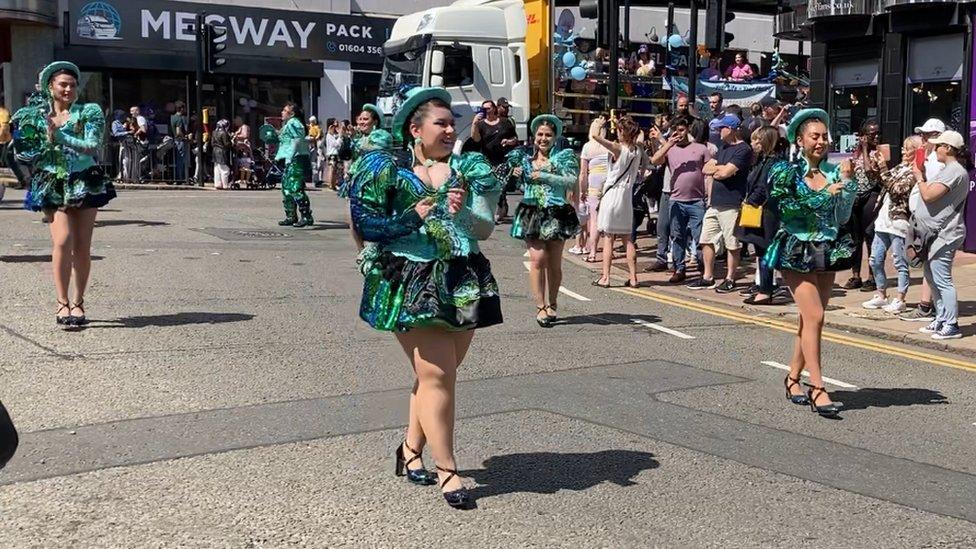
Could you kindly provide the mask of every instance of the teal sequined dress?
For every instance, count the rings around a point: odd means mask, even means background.
[[[391,151],[393,147],[393,137],[388,131],[381,129],[374,129],[368,134],[358,134],[353,138],[352,145],[352,161],[348,172],[339,186],[338,193],[341,198],[348,198],[349,194],[349,183],[356,171],[360,169],[359,159],[368,152],[377,151]]]
[[[827,185],[819,191],[812,190],[803,179],[807,171],[806,161],[802,159],[794,162],[779,161],[770,170],[770,196],[777,201],[780,227],[772,240],[763,260],[770,268],[804,273],[840,271],[851,267],[854,245],[850,234],[844,230],[850,216],[857,189],[856,181],[848,180],[838,194],[832,196],[827,189],[830,185],[842,181],[838,167],[823,161],[820,168],[827,180]]]
[[[579,173],[579,158],[573,150],[565,149],[552,153],[549,159],[548,165],[544,166],[537,179],[531,179],[533,169],[531,152],[522,148],[511,151],[506,157],[510,168],[521,167],[523,172],[519,182],[524,191],[524,195],[514,214],[511,232],[512,237],[523,240],[566,240],[575,237],[580,229],[579,219],[573,205],[567,203],[566,198],[568,190],[577,184]]]
[[[49,98],[38,94],[31,98],[26,106],[18,110],[10,120],[15,127],[13,144],[16,158],[32,167],[24,207],[33,211],[79,208],[100,208],[117,196],[114,187],[95,157],[102,145],[105,131],[105,121],[101,107],[92,103],[71,105],[67,122],[55,130],[53,143],[47,140],[47,116],[50,111]]]
[[[370,245],[362,252],[360,268],[365,277],[360,312],[361,318],[378,330],[403,331],[419,327],[436,327],[451,330],[466,330],[502,323],[499,292],[488,261],[480,251],[477,241],[487,239],[494,227],[493,213],[502,187],[484,156],[478,153],[469,153],[451,158],[452,178],[436,190],[422,182],[410,168],[398,167],[389,150],[368,151],[357,161],[358,167],[349,180],[352,217],[355,229]],[[447,190],[459,186],[467,188],[465,207],[452,216],[447,207]],[[413,210],[419,200],[434,197],[435,207],[425,220]]]

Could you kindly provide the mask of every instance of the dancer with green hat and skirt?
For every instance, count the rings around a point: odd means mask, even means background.
[[[305,190],[306,176],[311,170],[309,150],[305,142],[306,132],[305,127],[301,121],[303,117],[296,104],[292,102],[287,102],[280,113],[284,124],[279,134],[279,145],[274,161],[285,161],[284,174],[282,178],[282,190],[285,218],[277,223],[281,226],[291,225],[299,228],[313,225],[314,221],[308,197]],[[300,220],[296,213],[302,214]]]
[[[387,131],[380,128],[383,116],[381,111],[374,105],[368,103],[363,105],[362,109],[356,120],[356,134],[352,143],[352,162],[344,180],[339,186],[339,197],[348,198],[348,182],[363,166],[357,161],[367,152],[379,150],[392,151],[393,147],[393,136]],[[354,241],[360,251],[364,248],[364,241],[353,226],[350,210],[349,215],[350,230]]]
[[[798,148],[798,157],[793,161],[779,161],[770,170],[770,196],[776,200],[781,225],[762,260],[771,269],[780,270],[792,292],[800,314],[798,331],[788,374],[784,380],[786,398],[794,404],[810,406],[812,411],[826,417],[837,417],[841,404],[832,402],[824,386],[822,374],[821,347],[824,318],[837,271],[850,268],[854,245],[850,234],[844,230],[850,217],[857,189],[851,162],[846,160],[838,167],[826,161],[829,144],[829,116],[822,109],[803,109],[794,116],[787,129],[787,139]],[[805,369],[810,377],[809,389],[805,394],[800,385],[801,375]]]
[[[399,167],[391,151],[381,149],[364,153],[348,183],[354,229],[370,244],[360,255],[360,268],[365,278],[359,316],[377,330],[392,331],[412,364],[416,379],[410,400],[406,440],[396,450],[396,473],[419,485],[438,484],[449,506],[467,509],[472,501],[457,475],[454,448],[455,388],[457,369],[469,349],[475,329],[502,323],[499,292],[487,259],[481,253],[477,242],[488,238],[494,227],[493,213],[502,185],[481,153],[451,154],[457,137],[450,95],[442,88],[414,88],[406,92],[392,122],[394,135],[411,155],[408,164]],[[429,444],[436,466],[436,475],[424,469],[421,456],[424,446]]]
[[[42,211],[49,226],[52,239],[52,267],[58,307],[55,323],[65,328],[86,325],[87,319],[83,305],[91,268],[91,249],[93,230],[98,209],[117,196],[115,189],[96,159],[104,140],[105,124],[103,109],[95,103],[81,104],[77,103],[80,71],[73,63],[60,61],[46,66],[39,74],[38,91],[29,98],[27,105],[16,112],[11,121],[15,128],[13,145],[17,160],[32,166],[25,201],[25,208],[34,211]],[[71,303],[67,295],[73,274],[75,285],[75,298]]]
[[[562,277],[561,263],[565,241],[576,236],[581,227],[575,207],[575,190],[579,175],[579,158],[572,149],[555,150],[555,143],[562,133],[563,122],[553,115],[545,114],[536,117],[529,126],[533,135],[533,147],[531,153],[524,148],[516,149],[507,154],[508,165],[524,190],[524,195],[515,212],[510,236],[526,242],[530,259],[529,280],[537,311],[536,320],[541,327],[549,328],[556,319],[558,293]]]

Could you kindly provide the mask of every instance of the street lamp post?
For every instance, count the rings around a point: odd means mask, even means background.
[[[688,98],[690,107],[694,109],[697,102],[697,74],[698,54],[697,49],[698,27],[698,5],[697,0],[691,0],[690,5],[690,25],[688,65]]]
[[[609,103],[608,107],[611,112],[616,110],[618,103],[619,81],[619,7],[618,0],[608,0],[607,4],[609,8],[606,15],[608,22],[607,27],[609,31],[608,33],[610,64],[609,62],[608,97]]]
[[[205,172],[203,168],[203,130],[204,112],[202,92],[204,69],[204,34],[205,14],[199,12],[196,16],[196,52],[195,93],[196,108],[198,115],[197,123],[194,130],[194,139],[196,147],[196,173],[199,174],[198,186],[204,186],[203,176]]]

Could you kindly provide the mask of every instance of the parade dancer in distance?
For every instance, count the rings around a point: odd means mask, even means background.
[[[28,105],[18,110],[11,120],[16,127],[14,149],[18,160],[32,166],[24,208],[34,211],[42,211],[49,226],[52,239],[52,267],[58,307],[56,318],[57,324],[64,327],[80,326],[88,323],[83,305],[91,268],[91,249],[93,230],[98,209],[117,196],[110,179],[94,159],[102,145],[105,133],[105,121],[102,107],[94,103],[77,104],[80,70],[73,63],[60,61],[49,64],[39,73],[38,90],[28,101]],[[72,274],[75,282],[75,298],[73,303],[69,301],[68,295]]]
[[[281,116],[284,123],[279,135],[279,144],[275,161],[285,160],[284,174],[282,178],[282,189],[285,218],[277,223],[281,226],[307,227],[314,224],[309,199],[305,190],[305,175],[310,172],[309,150],[305,141],[306,133],[301,114],[294,102],[288,102],[281,111]],[[301,219],[298,218],[297,212],[301,213]]]
[[[837,417],[841,404],[832,402],[824,386],[822,375],[821,350],[824,317],[837,271],[851,268],[855,245],[851,235],[843,231],[850,217],[857,190],[850,161],[845,161],[838,167],[827,162],[830,122],[826,112],[819,109],[803,109],[794,116],[787,129],[787,139],[801,151],[794,162],[780,161],[772,167],[770,175],[770,196],[777,201],[780,228],[772,240],[764,258],[769,268],[780,270],[792,292],[800,314],[799,325],[789,372],[784,381],[787,399],[796,404],[809,405],[814,412],[826,417]],[[801,373],[805,370],[810,374],[809,390],[804,394],[800,386]]]
[[[563,121],[552,115],[544,114],[537,117],[529,124],[534,137],[532,153],[521,147],[508,153],[508,164],[513,167],[512,175],[517,178],[524,189],[524,196],[516,209],[512,224],[511,236],[526,242],[530,258],[529,281],[537,309],[536,320],[541,327],[550,328],[557,317],[557,299],[562,277],[562,258],[565,241],[575,237],[580,230],[579,218],[574,207],[579,173],[579,158],[572,149],[555,150],[555,143],[562,133]]]
[[[406,441],[396,449],[396,473],[421,486],[438,483],[449,506],[466,509],[472,502],[457,473],[454,452],[455,390],[457,369],[469,349],[475,329],[502,323],[499,292],[487,259],[479,252],[478,241],[489,237],[494,227],[493,213],[502,186],[485,157],[478,152],[452,156],[456,135],[450,95],[442,88],[414,88],[407,91],[405,99],[393,120],[393,131],[411,153],[410,165],[398,167],[392,153],[385,150],[367,152],[358,160],[362,164],[348,182],[354,227],[371,244],[361,255],[360,269],[365,276],[360,316],[376,329],[393,332],[410,360],[416,379],[410,400]],[[423,468],[421,453],[429,442],[439,478]]]
[[[358,161],[365,153],[378,150],[393,151],[393,137],[389,132],[380,128],[382,117],[381,111],[375,106],[371,104],[365,104],[356,119],[356,135],[352,143],[352,162],[345,179],[340,186],[339,195],[344,198],[348,198],[348,187],[347,183],[361,167]],[[351,212],[348,213],[349,219],[350,231],[359,251],[365,246],[363,240],[352,224]]]

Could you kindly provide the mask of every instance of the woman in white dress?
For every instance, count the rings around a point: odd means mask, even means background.
[[[590,138],[598,142],[610,151],[613,161],[604,184],[598,207],[597,229],[603,234],[603,253],[602,276],[592,284],[603,288],[609,287],[614,238],[621,238],[625,245],[629,277],[624,286],[634,287],[638,285],[636,270],[636,246],[632,238],[633,210],[632,197],[633,187],[647,161],[642,147],[637,144],[640,129],[631,117],[625,116],[617,120],[616,127],[618,141],[609,141],[599,134],[605,121],[600,117],[600,125],[593,124]]]

